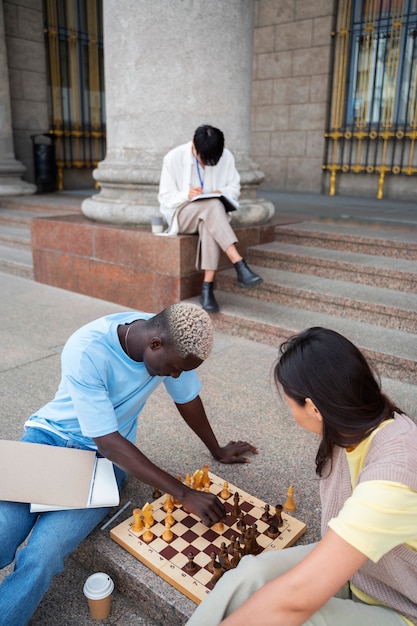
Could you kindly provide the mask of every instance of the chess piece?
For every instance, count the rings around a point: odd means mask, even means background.
[[[141,538],[144,542],[149,543],[154,539],[154,535],[150,529],[151,526],[149,522],[147,521],[145,521],[145,530]]]
[[[203,486],[202,480],[203,472],[200,470],[196,470],[196,471],[193,476],[192,487],[195,490],[200,490]]]
[[[270,518],[270,508],[269,504],[265,504],[264,511],[264,512],[261,517],[261,520],[265,522],[268,522]]]
[[[285,512],[291,513],[295,511],[296,510],[296,506],[294,502],[293,495],[294,497],[294,490],[293,486],[288,487],[287,495],[287,499],[284,505],[284,508]]]
[[[172,514],[173,510],[172,508],[168,508],[166,517],[165,518],[165,523],[167,523],[171,526],[175,524],[175,519]]]
[[[233,556],[235,548],[234,546],[236,538],[233,534],[230,538],[230,543],[227,551],[229,555]]]
[[[222,534],[224,531],[224,524],[221,520],[210,527],[216,532],[220,534]]]
[[[148,523],[150,528],[154,523],[152,505],[148,503],[146,503],[142,509],[142,513],[144,517],[145,527],[147,522]]]
[[[281,534],[277,526],[271,524],[265,532],[265,533],[269,538],[274,539],[278,537]]]
[[[162,539],[166,542],[168,543],[172,540],[174,536],[172,531],[171,530],[171,524],[168,522],[170,521],[165,520],[165,529],[162,535]]]
[[[231,497],[232,494],[231,493],[229,489],[229,485],[227,481],[225,481],[223,487],[223,489],[220,494],[220,498],[226,500]]]
[[[234,548],[233,555],[230,563],[231,569],[237,567],[241,559],[240,550],[239,548],[235,547]]]
[[[142,531],[144,527],[142,511],[138,508],[137,508],[133,510],[133,521],[131,529],[134,532],[138,532]]]
[[[209,466],[207,465],[203,465],[202,468],[202,483],[205,488],[208,484],[208,487],[210,487],[211,481],[209,475]]]
[[[260,554],[258,553],[262,552],[262,547],[258,544],[257,540],[257,536],[259,536],[259,532],[257,530],[256,524],[253,524],[250,528],[249,536],[250,540],[249,553],[255,555]]]
[[[168,509],[171,509],[171,511],[173,510],[174,506],[173,500],[171,495],[170,494],[166,494],[166,498],[162,508],[166,512],[168,512]]]
[[[243,534],[243,539],[242,556],[245,556],[250,554],[250,538],[245,531],[244,536]]]
[[[238,518],[241,511],[239,504],[240,497],[238,492],[235,492],[234,497],[234,502],[233,507],[231,513],[234,517]]]
[[[217,561],[214,564],[213,571],[213,575],[210,581],[210,583],[214,586],[221,577],[225,571]]]
[[[189,473],[187,473],[185,477],[185,485],[190,488],[191,488],[191,477]]]
[[[246,524],[244,520],[244,513],[241,511],[240,511],[236,525],[237,529],[241,530],[241,531],[245,530],[246,526]]]
[[[207,566],[208,571],[212,573],[213,575],[214,571],[214,564],[216,561],[216,554],[213,550],[210,555],[210,562]]]
[[[275,512],[273,518],[272,518],[271,517],[270,523],[272,523],[272,519],[273,519],[275,525],[275,520],[276,520],[278,528],[282,526],[284,522],[283,523],[282,514],[283,506],[279,504],[278,503],[275,507]]]
[[[194,574],[197,569],[197,565],[194,562],[194,556],[193,552],[189,552],[187,556],[188,557],[188,561],[185,566],[185,568],[190,575]]]
[[[226,554],[219,554],[219,562],[221,566],[221,568],[225,571],[226,571],[232,568],[231,567],[229,559],[226,552]]]

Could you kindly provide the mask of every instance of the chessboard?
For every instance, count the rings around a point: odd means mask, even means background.
[[[215,494],[224,502],[227,514],[221,525],[208,528],[194,515],[186,512],[180,504],[176,504],[171,513],[174,519],[172,525],[167,525],[167,513],[164,507],[167,496],[163,495],[151,503],[153,522],[150,530],[153,536],[151,541],[145,542],[142,538],[146,530],[133,531],[138,513],[121,523],[110,531],[110,537],[152,570],[198,605],[213,588],[218,579],[224,571],[236,565],[242,554],[259,553],[264,551],[279,550],[293,545],[306,531],[306,525],[283,511],[281,505],[269,505],[235,486],[228,483],[209,471],[210,492]],[[256,537],[256,551],[248,551],[249,538],[245,543],[245,533]],[[239,494],[238,505],[240,512],[236,518],[234,503],[235,494]],[[270,526],[277,521],[273,516],[277,508],[279,512],[279,529]],[[220,496],[227,484],[231,496],[225,500]],[[170,540],[166,542],[162,536],[169,528]]]

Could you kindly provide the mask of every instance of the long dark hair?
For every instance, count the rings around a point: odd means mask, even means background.
[[[321,477],[325,463],[331,459],[334,444],[345,448],[356,445],[366,437],[383,421],[393,416],[394,411],[401,412],[381,390],[379,378],[358,348],[346,338],[333,330],[314,326],[285,341],[280,348],[280,357],[274,369],[275,382],[282,387],[285,394],[301,406],[305,405],[306,398],[310,398],[322,415],[322,439],[316,457],[316,473]]]

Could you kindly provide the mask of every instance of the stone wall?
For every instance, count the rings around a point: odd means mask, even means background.
[[[325,146],[324,134],[326,127],[330,94],[330,75],[332,51],[332,33],[337,0],[256,0],[253,67],[251,156],[264,172],[266,185],[284,191],[293,191],[323,193],[329,193],[329,173],[321,171]],[[336,194],[341,195],[363,196],[375,198],[378,190],[378,173],[369,174],[337,173]],[[416,176],[386,175],[383,192],[385,198],[415,201]]]
[[[14,146],[16,158],[21,161],[27,169],[23,179],[34,182],[32,143],[30,135],[48,132],[48,122],[47,81],[43,23],[42,0],[3,0],[9,75],[13,131]]]
[[[256,0],[256,9],[254,43],[252,109],[252,146],[251,155],[265,173],[267,182],[282,190],[322,192],[322,161],[324,149],[324,131],[326,123],[331,54],[331,36],[334,8],[334,0]]]

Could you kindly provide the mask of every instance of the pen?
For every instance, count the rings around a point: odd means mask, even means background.
[[[118,511],[102,526],[101,525],[101,530],[103,530],[107,528],[112,522],[128,508],[131,503],[131,501],[129,501]]]

